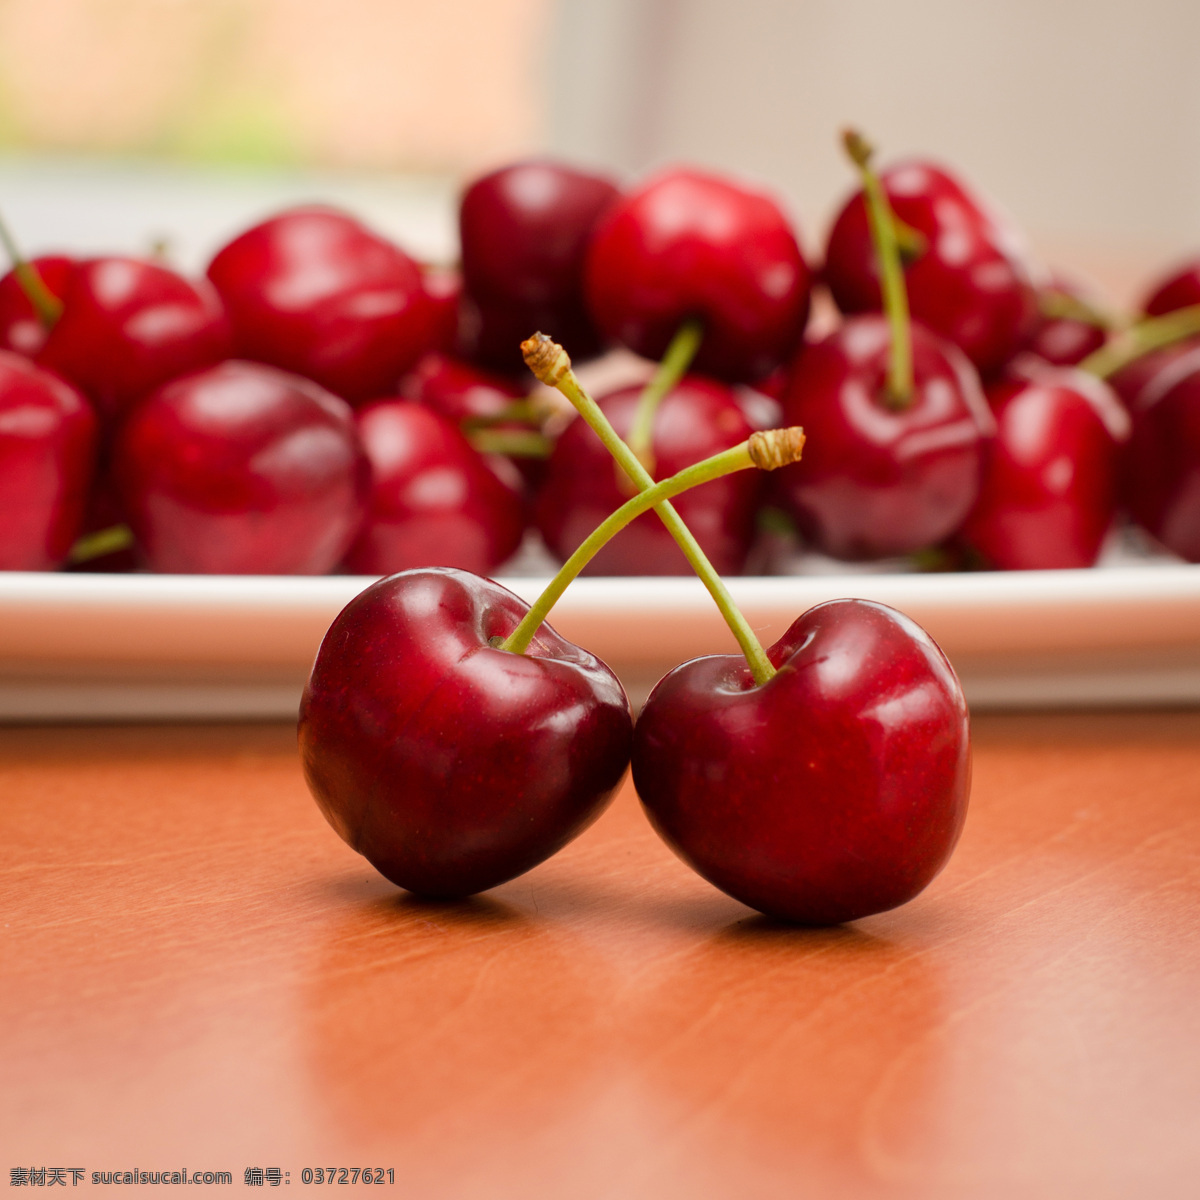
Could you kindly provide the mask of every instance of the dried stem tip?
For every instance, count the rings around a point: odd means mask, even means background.
[[[843,133],[843,144],[850,159],[860,168],[865,168],[869,163],[875,149],[858,131],[851,129],[845,129]]]
[[[755,466],[763,470],[773,470],[800,460],[805,440],[805,435],[801,426],[753,432],[748,440],[748,453]]]
[[[539,381],[554,388],[558,383],[571,369],[571,362],[565,350],[548,336],[538,332],[520,344],[525,363]]]

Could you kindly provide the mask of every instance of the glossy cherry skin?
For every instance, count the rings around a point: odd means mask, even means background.
[[[905,277],[912,316],[960,347],[984,375],[998,368],[1017,351],[1036,323],[1038,312],[1033,272],[1012,226],[985,206],[948,172],[928,162],[913,161],[895,165],[880,176],[894,215],[924,238],[923,252],[906,262]],[[882,306],[875,251],[872,244],[862,192],[857,193],[841,210],[829,234],[823,275],[842,313],[878,311]]]
[[[421,279],[427,302],[427,312],[429,323],[428,352],[450,355],[455,354],[459,341],[460,308],[462,300],[462,285],[461,272],[452,268],[421,264]]]
[[[959,350],[917,324],[911,326],[915,385],[910,405],[899,410],[885,400],[891,338],[885,318],[870,314],[849,318],[824,340],[805,347],[795,362],[783,405],[783,424],[804,426],[807,436],[803,461],[774,473],[776,494],[813,548],[842,560],[862,560],[908,554],[936,543],[956,529],[973,506],[981,483],[987,445],[994,425],[975,372]]]
[[[616,203],[599,222],[588,253],[584,288],[590,310],[605,334],[647,358],[659,359],[684,321],[697,318],[703,325],[703,339],[693,364],[696,371],[732,381],[752,381],[766,376],[793,352],[803,332],[809,308],[810,274],[789,221],[772,198],[719,176],[684,168],[660,173]]]
[[[49,331],[36,313],[14,271],[10,270],[0,281],[0,349],[10,350],[32,358],[36,357],[44,344]],[[66,292],[75,263],[74,259],[64,255],[45,255],[30,261],[51,295],[61,301]]]
[[[416,402],[384,398],[358,408],[354,420],[371,465],[372,484],[365,520],[345,559],[346,568],[360,574],[388,574],[417,567],[450,566],[485,575],[493,571],[517,550],[525,528],[524,502],[518,486],[503,482],[451,421]]]
[[[425,290],[420,266],[399,248],[347,214],[331,208],[314,206],[289,209],[247,230],[218,252],[206,273],[225,301],[233,327],[237,355],[306,376],[352,403],[388,394],[428,347],[436,331],[435,307]]]
[[[513,654],[492,645],[514,629],[529,605],[494,582],[448,568],[399,573],[372,585],[347,605],[326,633],[300,703],[299,742],[304,774],[320,808],[340,836],[397,886],[429,897],[460,897],[496,886],[543,861],[587,827],[604,810],[627,769],[632,725],[627,699],[618,680],[601,661],[543,625],[525,654]]]
[[[577,419],[560,435],[535,500],[535,521],[551,553],[563,560],[608,516],[633,494],[607,450],[585,422]],[[687,466],[744,441],[754,430],[729,386],[695,375],[685,377],[661,402],[655,414],[651,449],[657,478],[667,478]],[[744,569],[753,536],[762,483],[758,471],[742,471],[696,487],[671,501],[719,573],[736,574]],[[588,564],[584,573],[616,575],[687,575],[693,569],[656,515],[647,512],[607,543]],[[636,385],[596,399],[618,434],[628,436],[642,390]]]
[[[1109,334],[1102,324],[1072,316],[1050,316],[1040,312],[1021,350],[1053,366],[1074,366],[1104,345]],[[1053,272],[1046,284],[1039,288],[1039,297],[1066,296],[1099,310],[1103,303],[1092,287],[1060,272]]]
[[[1181,262],[1167,275],[1152,286],[1142,305],[1142,312],[1148,316],[1158,316],[1186,307],[1200,305],[1200,256]]]
[[[13,352],[0,350],[0,570],[49,570],[61,566],[80,530],[95,463],[98,421],[90,403],[72,385]]]
[[[91,398],[105,418],[119,415],[151,391],[172,378],[214,364],[227,356],[231,345],[229,325],[218,295],[206,281],[187,279],[159,263],[132,258],[110,257],[80,261],[70,274],[64,294],[62,312],[38,354],[38,362],[72,381]]]
[[[1160,543],[1189,562],[1200,563],[1200,346],[1165,368],[1143,394],[1133,414],[1133,429],[1123,462],[1123,498],[1132,518]]]
[[[798,618],[767,654],[778,673],[764,685],[756,687],[741,656],[721,655],[692,660],[669,673],[654,689],[636,721],[632,763],[636,790],[655,828],[677,854],[716,887],[765,914],[810,925],[834,925],[895,907],[917,895],[945,865],[959,837],[967,810],[971,771],[968,710],[955,674],[934,641],[910,619],[890,608],[864,600],[838,600],[819,605]]]
[[[514,402],[524,397],[528,389],[518,385],[507,377],[482,370],[478,367],[441,353],[433,353],[425,356],[401,382],[400,391],[404,397],[418,402],[454,422],[460,424],[473,418],[495,418],[510,408]]]
[[[120,426],[114,442],[112,470],[126,516],[148,565],[160,572],[246,574],[321,574],[337,566],[358,530],[369,486],[369,466],[347,404],[312,382],[264,365],[234,360],[172,381],[145,399]]]
[[[1078,568],[1094,566],[1116,513],[1119,456],[1131,429],[1128,414],[1111,389],[1094,377],[1077,370],[1048,368],[1033,371],[1025,380],[1011,379],[988,388],[987,396],[997,422],[979,497],[963,528],[961,537],[991,566],[1004,570]]]

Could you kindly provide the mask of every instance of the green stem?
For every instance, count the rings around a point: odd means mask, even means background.
[[[1039,314],[1044,318],[1052,320],[1062,319],[1075,321],[1104,330],[1113,329],[1118,323],[1112,316],[1082,298],[1071,293],[1053,288],[1049,288],[1039,294],[1038,302]]]
[[[80,537],[72,546],[67,558],[68,563],[77,564],[89,561],[131,547],[134,540],[131,530],[125,525],[115,525]]]
[[[59,319],[63,307],[62,302],[49,290],[35,266],[24,258],[4,221],[0,218],[0,240],[12,264],[12,268],[17,281],[43,327],[49,331]]]
[[[537,458],[548,458],[552,452],[554,443],[543,434],[535,430],[481,428],[469,429],[464,431],[471,446],[482,454],[502,454],[514,457]]]
[[[1120,370],[1148,353],[1174,344],[1200,333],[1200,305],[1193,305],[1160,316],[1147,318],[1136,323],[1115,339],[1092,353],[1078,364],[1079,368],[1103,379],[1109,378]]]
[[[571,402],[640,491],[652,488],[655,482],[623,440],[616,433],[596,403],[580,385],[571,368],[569,358],[563,349],[545,335],[538,334],[521,344],[527,364],[540,381],[560,390]],[[663,500],[654,509],[713,598],[746,658],[756,684],[761,685],[768,681],[775,673],[759,641],[733,601],[726,587],[689,530],[670,503]]]
[[[692,363],[703,336],[703,326],[697,319],[683,322],[674,336],[652,379],[647,383],[641,394],[627,441],[628,447],[652,476],[656,472],[652,445],[654,417],[661,401],[682,379]]]
[[[883,304],[891,332],[891,351],[887,387],[888,400],[893,407],[903,409],[911,403],[914,385],[912,351],[911,324],[901,253],[896,233],[895,218],[878,176],[870,165],[873,149],[857,132],[850,130],[844,133],[844,145],[849,156],[860,171],[873,245],[878,260]]]

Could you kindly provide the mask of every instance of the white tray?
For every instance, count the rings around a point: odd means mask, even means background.
[[[323,632],[342,606],[371,580],[364,578],[121,576],[18,573],[0,574],[0,718],[7,721],[290,717]],[[734,597],[767,645],[802,611],[821,600],[854,595],[885,602],[908,613],[934,636],[954,663],[974,708],[1191,704],[1200,702],[1200,566],[1160,562],[1134,563],[1091,570],[947,575],[871,574],[758,577],[729,580]],[[636,703],[663,672],[689,656],[734,650],[733,641],[700,583],[690,578],[583,578],[574,583],[550,617],[558,631],[600,655],[618,672]],[[533,599],[546,580],[523,576],[501,580],[519,594]]]

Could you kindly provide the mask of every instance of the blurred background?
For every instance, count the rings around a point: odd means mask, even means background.
[[[1200,247],[1200,6],[1191,0],[1021,0],[976,4],[939,0],[534,0],[68,0],[0,0],[0,208],[27,249],[142,250],[164,238],[181,265],[199,268],[221,241],[279,204],[298,199],[337,199],[430,258],[454,254],[453,198],[463,179],[515,156],[545,151],[631,176],[665,162],[688,160],[748,175],[775,189],[793,209],[807,247],[814,252],[852,176],[838,154],[837,131],[850,122],[864,128],[887,158],[919,152],[946,161],[1017,218],[1043,259],[1087,272],[1123,303],[1169,259]]]

